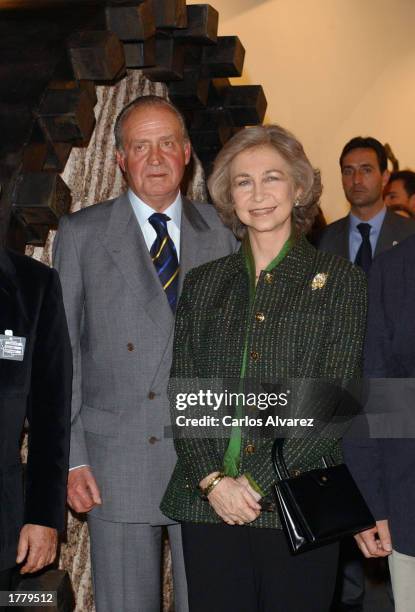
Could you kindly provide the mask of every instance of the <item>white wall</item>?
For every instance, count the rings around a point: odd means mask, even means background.
[[[329,221],[339,218],[349,210],[341,188],[338,159],[342,146],[354,135],[371,135],[390,144],[402,167],[415,167],[415,34],[415,0],[211,0],[211,4],[219,11],[219,35],[238,35],[246,50],[244,72],[241,79],[233,79],[234,84],[257,83],[263,85],[268,102],[266,121],[277,122],[293,131],[302,142],[313,164],[321,168],[324,183],[323,208]],[[188,4],[198,4],[201,0],[188,0]]]

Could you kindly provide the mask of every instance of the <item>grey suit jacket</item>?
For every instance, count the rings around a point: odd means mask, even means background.
[[[376,246],[375,256],[391,248],[411,235],[415,234],[415,220],[411,219],[407,219],[387,209]],[[317,248],[324,251],[339,255],[349,260],[349,232],[350,216],[346,216],[330,224],[322,230],[316,241]]]
[[[119,198],[84,209],[62,219],[55,242],[54,264],[60,274],[74,358],[74,375],[70,466],[89,464],[100,487],[103,504],[90,512],[96,517],[117,522],[172,523],[158,509],[176,460],[172,439],[165,433],[169,428],[169,408],[166,391],[171,363],[174,318],[161,285],[127,195],[123,194]],[[194,204],[183,198],[180,264],[180,289],[185,273],[191,268],[233,252],[238,247],[235,238],[221,223],[213,207],[205,204]]]

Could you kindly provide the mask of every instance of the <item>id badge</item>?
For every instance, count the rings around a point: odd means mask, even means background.
[[[18,361],[23,361],[26,341],[26,338],[22,337],[14,336],[12,330],[6,330],[4,334],[0,334],[0,359],[4,359]]]

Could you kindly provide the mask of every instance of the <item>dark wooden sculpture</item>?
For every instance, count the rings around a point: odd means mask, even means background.
[[[266,108],[266,100],[261,85],[232,86],[228,78],[241,76],[246,51],[237,36],[217,36],[219,14],[212,6],[205,4],[187,6],[184,0],[3,0],[0,4],[0,129],[2,136],[0,143],[0,240],[22,251],[26,244],[43,245],[49,229],[56,227],[59,217],[70,209],[70,194],[58,175],[64,168],[72,147],[87,145],[94,128],[95,84],[115,83],[126,74],[126,69],[141,69],[150,80],[167,82],[170,98],[183,112],[196,153],[207,171],[219,149],[238,128],[263,122]]]

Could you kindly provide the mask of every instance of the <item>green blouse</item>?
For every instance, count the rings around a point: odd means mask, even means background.
[[[223,470],[226,475],[234,478],[238,476],[239,470],[242,437],[241,432],[241,427],[235,426],[231,429],[231,434],[228,446],[224,456],[223,465]],[[255,262],[247,234],[241,246],[249,279],[249,294],[250,312],[254,308],[256,291],[256,273]],[[283,260],[296,241],[291,235],[287,240],[278,254],[267,266],[263,272],[269,272],[275,269]],[[247,329],[244,345],[244,350],[240,376],[241,386],[246,374],[248,359],[248,335],[249,329]],[[247,478],[253,489],[263,496],[263,492],[249,473],[244,473],[245,477]],[[238,419],[242,417],[243,407],[239,402],[236,407],[234,416]]]

